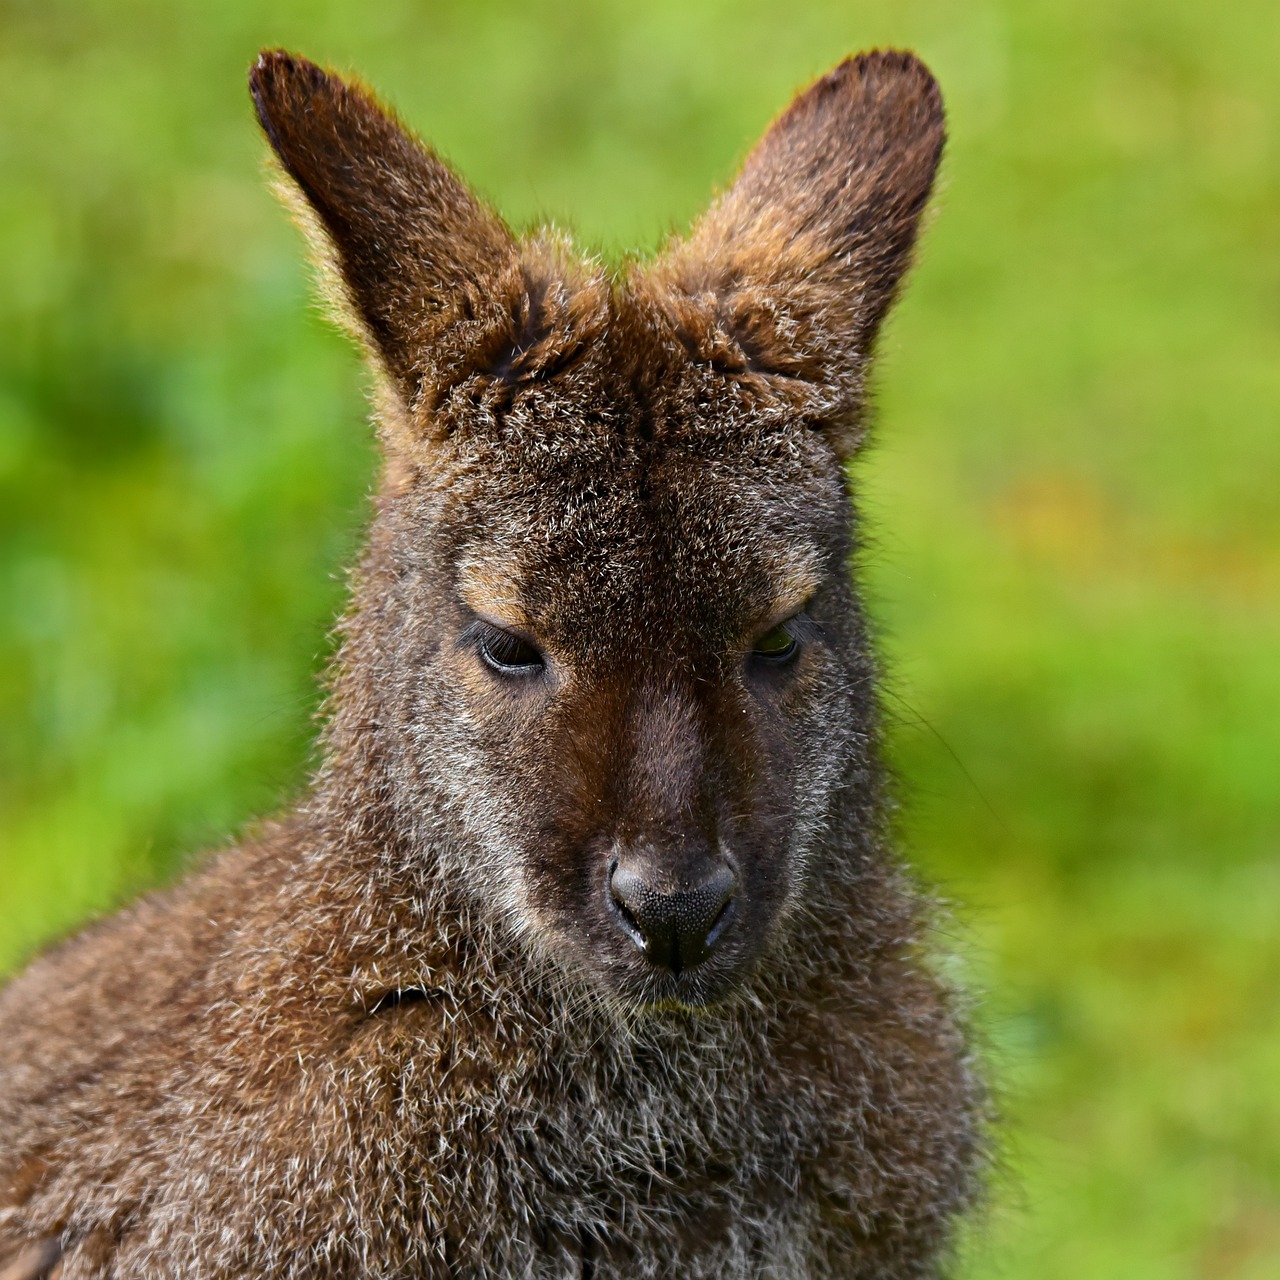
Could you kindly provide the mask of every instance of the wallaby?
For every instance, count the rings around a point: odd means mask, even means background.
[[[927,908],[893,854],[878,726],[876,665],[850,567],[859,542],[845,472],[864,436],[870,353],[910,257],[944,140],[936,82],[912,54],[879,51],[845,61],[791,102],[694,230],[651,260],[611,272],[548,230],[520,240],[366,90],[285,52],[265,52],[250,72],[251,96],[341,312],[375,368],[383,472],[332,675],[321,765],[297,807],[188,876],[43,954],[0,993],[0,1278],[205,1277],[861,1277],[936,1276],[981,1181],[983,1093],[952,994],[927,964]]]

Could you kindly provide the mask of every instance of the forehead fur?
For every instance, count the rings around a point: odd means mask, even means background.
[[[571,332],[526,357],[526,376],[474,372],[449,390],[413,432],[420,484],[439,506],[438,522],[455,531],[452,555],[465,603],[519,625],[579,627],[578,611],[590,611],[600,626],[635,627],[644,611],[670,613],[673,598],[685,605],[691,626],[732,627],[775,612],[781,601],[801,605],[830,567],[848,518],[841,465],[820,425],[760,379],[740,379],[694,359],[669,318],[635,279],[612,284],[597,276],[583,286],[597,312],[586,334]],[[558,303],[570,311],[575,301],[562,295]]]

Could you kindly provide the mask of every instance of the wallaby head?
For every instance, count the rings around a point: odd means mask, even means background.
[[[880,52],[845,62],[794,101],[749,156],[739,177],[690,233],[651,262],[611,274],[550,232],[520,239],[368,93],[286,53],[265,54],[251,73],[255,105],[346,315],[376,367],[386,468],[336,683],[327,775],[345,787],[375,757],[380,771],[361,782],[420,857],[436,859],[495,927],[516,930],[552,967],[635,1008],[694,1007],[724,1000],[851,871],[820,840],[838,792],[866,793],[867,822],[875,821],[874,703],[868,643],[849,571],[855,536],[844,468],[861,439],[868,357],[907,264],[944,140],[940,96],[928,71],[910,55]]]

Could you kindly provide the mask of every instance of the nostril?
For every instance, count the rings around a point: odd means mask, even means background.
[[[687,964],[691,967],[702,962],[709,956],[732,920],[736,901],[737,878],[727,866],[721,865],[713,874],[687,896],[686,922],[681,929],[680,947]]]
[[[609,895],[611,905],[624,929],[635,944],[643,950],[646,946],[646,940],[644,930],[624,899],[612,882],[612,872],[610,876]]]
[[[708,951],[714,948],[719,939],[731,921],[736,909],[736,898],[730,896],[724,903],[711,925],[706,935],[705,944]]]
[[[652,894],[643,877],[627,867],[620,867],[616,859],[611,865],[608,878],[608,899],[616,919],[638,949],[653,959],[655,942],[660,942],[662,930],[658,927],[657,913],[652,910]],[[665,963],[661,958],[658,963]]]

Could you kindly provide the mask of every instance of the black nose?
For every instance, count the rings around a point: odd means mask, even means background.
[[[684,875],[652,866],[646,858],[624,855],[612,864],[606,888],[610,906],[619,925],[652,964],[678,974],[701,963],[712,953],[732,915],[737,878],[724,862],[708,862]]]

